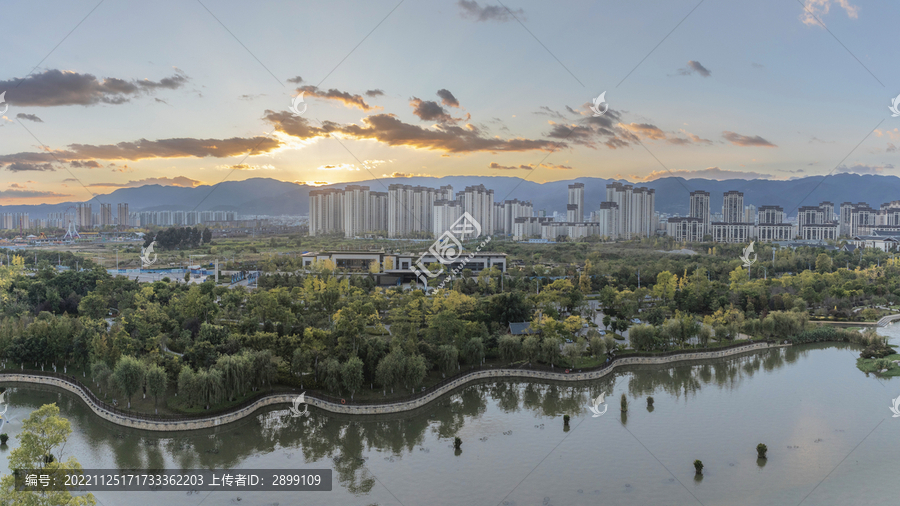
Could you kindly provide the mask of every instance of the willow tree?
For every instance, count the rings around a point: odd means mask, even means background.
[[[158,365],[154,365],[148,368],[146,375],[146,384],[148,393],[154,397],[154,408],[156,413],[158,414],[158,398],[166,393],[168,379],[165,370]]]
[[[112,374],[112,372],[106,363],[102,361],[96,361],[91,366],[91,370],[92,376],[96,384],[100,388],[101,394],[104,387],[107,387],[110,378]]]
[[[182,366],[178,379],[178,394],[180,394],[183,400],[182,401],[186,405],[191,407],[197,404],[198,398],[197,375],[189,365],[186,364]]]
[[[522,341],[520,336],[509,334],[500,337],[498,344],[500,354],[503,360],[507,362],[512,362],[518,360],[522,353]]]
[[[298,348],[294,350],[291,362],[291,372],[300,378],[300,384],[302,388],[302,378],[303,372],[311,367],[312,361],[312,355],[306,350],[302,348]]]
[[[223,378],[223,382],[226,395],[229,399],[234,399],[244,394],[251,379],[251,360],[247,354],[241,354],[237,355],[224,355],[219,357],[214,368],[222,372]]]
[[[128,398],[128,408],[131,409],[131,398],[142,388],[145,374],[146,366],[136,358],[129,356],[122,356],[116,366],[113,373],[113,378],[117,388]]]
[[[361,359],[354,355],[348,359],[348,361],[343,364],[341,372],[343,386],[351,393],[351,400],[355,392],[362,386],[364,379],[364,365]]]
[[[462,351],[466,362],[473,365],[479,365],[485,354],[483,340],[479,337],[473,337],[467,341]]]
[[[455,346],[448,344],[438,346],[436,355],[438,367],[444,375],[450,371],[457,368],[459,352]]]
[[[393,394],[395,385],[402,381],[406,359],[402,351],[396,350],[383,357],[376,369],[376,380],[380,386],[382,386],[386,393],[386,389],[390,388]]]
[[[408,357],[405,364],[403,377],[405,384],[415,392],[415,390],[421,383],[424,379],[427,373],[427,365],[424,357],[420,355],[414,355]]]
[[[333,393],[339,393],[342,381],[342,372],[340,363],[335,358],[330,358],[325,361],[325,385],[328,390]]]
[[[207,410],[213,405],[220,403],[225,399],[223,376],[220,370],[213,369],[209,369],[198,372],[195,379],[196,383],[197,398],[206,405]]]

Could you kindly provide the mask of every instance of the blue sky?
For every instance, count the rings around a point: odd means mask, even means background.
[[[895,146],[900,144],[900,117],[894,119],[887,107],[900,92],[900,71],[895,59],[900,5],[884,2],[827,0],[731,2],[673,0],[654,2],[509,2],[482,1],[267,2],[259,4],[206,0],[200,2],[29,2],[3,6],[1,85],[9,108],[0,123],[0,200],[10,204],[81,200],[125,186],[155,183],[192,186],[261,176],[296,182],[344,182],[398,174],[517,176],[540,182],[587,176],[645,180],[674,174],[687,177],[784,179],[842,171],[896,175]],[[589,102],[604,90],[611,111],[599,119],[590,119]],[[307,111],[300,118],[290,113],[291,99],[303,90]],[[811,10],[827,27],[806,16]]]

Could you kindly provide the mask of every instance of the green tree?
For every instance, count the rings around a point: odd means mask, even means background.
[[[198,400],[202,403],[206,405],[206,409],[223,401],[225,398],[224,384],[222,372],[216,369],[209,369],[198,372],[195,380]]]
[[[396,350],[382,358],[376,369],[376,382],[385,389],[390,388],[393,394],[395,385],[401,381],[406,360],[401,350]]]
[[[666,302],[670,301],[674,299],[678,284],[678,276],[668,271],[662,271],[657,276],[657,281],[653,288],[652,293],[657,297]]]
[[[484,345],[482,339],[479,337],[473,337],[466,342],[463,350],[463,355],[467,363],[473,365],[479,365],[484,356]]]
[[[406,383],[414,392],[424,379],[427,373],[427,365],[424,357],[420,355],[414,355],[407,358],[404,370],[404,379]]]
[[[78,311],[81,316],[86,316],[91,318],[98,319],[106,317],[109,311],[107,301],[105,297],[93,292],[79,300]]]
[[[136,358],[129,356],[122,356],[116,366],[113,373],[114,381],[117,387],[128,399],[128,408],[131,409],[131,398],[143,387],[146,366]]]
[[[302,388],[302,373],[311,367],[312,359],[312,354],[305,349],[299,348],[294,350],[291,362],[291,369],[292,373],[300,377],[300,383]]]
[[[146,377],[146,381],[148,393],[154,397],[154,408],[156,413],[158,414],[158,398],[166,394],[167,382],[168,380],[166,372],[162,367],[154,364],[147,369]]]
[[[456,347],[450,344],[438,346],[436,357],[437,364],[442,373],[446,374],[456,368],[458,364],[458,357],[459,353]]]
[[[91,366],[91,373],[95,382],[100,389],[101,394],[103,389],[107,387],[110,378],[112,374],[112,372],[105,362],[101,361],[96,361]]]
[[[636,350],[643,351],[651,351],[655,346],[657,332],[655,328],[649,325],[643,324],[635,326],[631,329],[629,334],[632,347]]]
[[[598,334],[591,337],[590,342],[591,354],[595,357],[602,357],[606,353],[606,349],[605,344],[601,336]]]
[[[362,386],[364,379],[364,365],[361,359],[355,355],[342,365],[342,372],[343,386],[351,393],[351,400],[355,392]]]
[[[816,258],[815,264],[815,268],[818,273],[822,274],[826,273],[831,272],[833,266],[833,262],[831,258],[828,254],[824,253],[820,253]]]
[[[541,349],[541,340],[539,336],[535,335],[529,335],[524,339],[522,348],[526,360],[530,363],[536,361],[540,357]]]
[[[63,474],[81,474],[83,470],[76,458],[72,456],[65,460],[61,454],[72,431],[69,421],[59,415],[59,408],[54,404],[48,404],[31,413],[25,421],[18,437],[20,444],[10,452],[8,468],[13,469],[27,469],[40,470],[42,474],[57,475],[58,482],[64,483]],[[75,497],[67,490],[44,492],[15,491],[15,479],[13,475],[4,475],[0,481],[0,506],[87,506],[97,504],[92,494],[86,494]]]
[[[562,339],[555,337],[547,337],[542,341],[541,346],[542,355],[545,361],[551,364],[551,368],[558,362],[561,355]]]
[[[325,387],[332,393],[339,393],[342,382],[342,371],[340,363],[335,358],[330,358],[325,361],[324,370],[325,368]]]
[[[698,339],[701,345],[705,347],[708,345],[712,332],[709,326],[705,325],[700,325],[697,333]]]
[[[504,361],[511,362],[518,360],[522,353],[522,340],[519,336],[508,334],[500,337],[498,344],[499,352],[501,357]]]
[[[226,396],[230,399],[234,399],[244,394],[249,386],[251,373],[251,360],[247,352],[237,355],[224,355],[219,357],[214,367],[222,372],[224,385]]]
[[[567,343],[563,346],[562,353],[568,360],[572,368],[577,368],[577,360],[581,354],[581,346],[577,343]]]
[[[178,393],[182,398],[182,402],[191,407],[197,404],[198,400],[197,375],[189,365],[186,364],[182,366],[178,379]]]

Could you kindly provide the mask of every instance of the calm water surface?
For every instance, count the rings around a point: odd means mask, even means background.
[[[606,379],[574,385],[519,382],[473,384],[417,412],[390,418],[347,418],[316,411],[307,419],[291,418],[285,408],[260,411],[250,419],[215,430],[165,434],[127,430],[97,419],[75,396],[55,390],[20,385],[8,396],[15,421],[5,429],[13,438],[21,429],[21,420],[41,404],[57,402],[75,430],[64,452],[75,455],[85,468],[334,469],[334,491],[298,493],[264,492],[238,494],[219,492],[96,492],[98,503],[105,505],[387,505],[680,505],[879,505],[896,502],[896,478],[900,470],[900,418],[892,418],[891,400],[900,395],[900,379],[868,377],[855,368],[856,348],[842,345],[811,345],[763,352],[732,359],[681,365],[667,369],[633,368]],[[609,411],[593,419],[586,405],[603,390]],[[900,325],[879,330],[900,345]],[[768,444],[768,461],[757,461],[755,445]],[[699,458],[705,464],[703,479],[696,480],[692,463]],[[620,414],[619,398],[624,392],[630,401],[627,417]],[[459,456],[452,449],[452,437],[458,435],[464,442]],[[6,472],[6,450],[0,451],[0,472]],[[571,414],[570,430],[564,431],[562,415]],[[655,409],[647,410],[646,396],[654,396]]]

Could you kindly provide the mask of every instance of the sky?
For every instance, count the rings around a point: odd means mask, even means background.
[[[469,175],[512,176],[540,182],[588,177],[621,178],[636,182],[671,176],[714,179],[786,179],[842,172],[899,175],[900,120],[888,109],[900,92],[900,67],[895,58],[900,5],[886,1],[824,0],[721,2],[701,0],[548,2],[503,0],[265,2],[205,1],[118,2],[37,0],[4,5],[0,35],[0,160],[0,205],[78,202],[123,187],[157,184],[189,187],[260,177],[317,185],[388,177]],[[589,106],[604,91],[606,113],[595,117]]]

